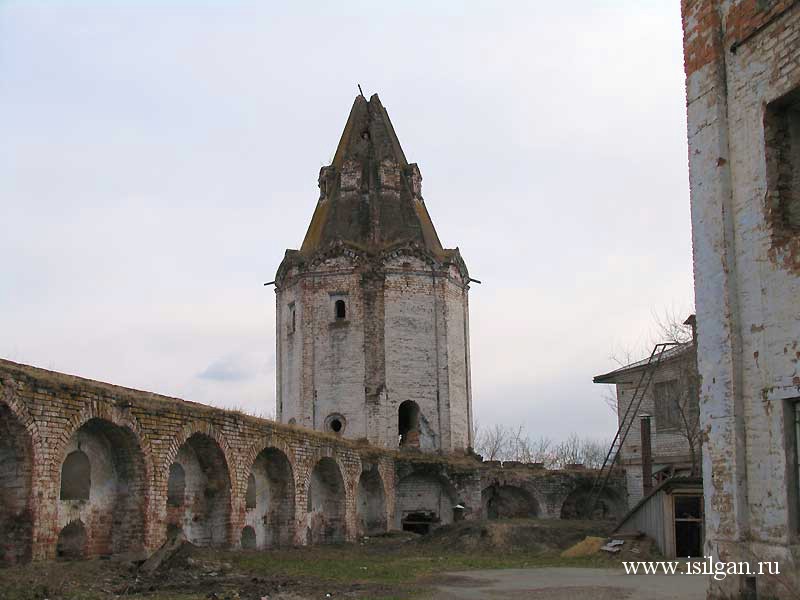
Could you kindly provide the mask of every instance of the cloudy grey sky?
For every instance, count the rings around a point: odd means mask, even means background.
[[[377,91],[388,109],[408,159],[421,165],[425,200],[445,246],[459,246],[473,276],[484,281],[470,292],[475,411],[481,423],[525,424],[532,433],[558,439],[575,430],[597,438],[613,436],[614,420],[591,376],[612,369],[611,349],[641,347],[651,334],[653,312],[688,311],[692,304],[691,253],[679,2],[675,1],[478,2],[314,3],[147,1],[46,2],[0,1],[0,357],[124,385],[264,414],[274,413],[274,292],[261,284],[271,280],[286,248],[298,248],[317,200],[317,170],[331,160],[359,82],[367,95]]]

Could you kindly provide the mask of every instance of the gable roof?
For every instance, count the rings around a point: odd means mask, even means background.
[[[593,378],[593,383],[615,383],[620,376],[629,375],[645,367],[648,363],[650,357],[634,362],[610,372],[604,374],[598,375]],[[662,355],[661,364],[673,360],[677,359],[685,355],[693,349],[693,342],[685,342],[665,349]]]

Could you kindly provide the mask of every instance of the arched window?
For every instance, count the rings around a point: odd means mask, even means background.
[[[173,463],[170,467],[168,480],[167,501],[168,506],[178,507],[183,505],[185,498],[185,472],[182,466],[178,463]]]
[[[89,500],[91,484],[91,466],[87,455],[82,450],[75,450],[68,455],[64,461],[61,472],[61,477],[60,500]]]
[[[401,403],[398,412],[398,420],[399,446],[408,446],[419,447],[419,407],[416,402],[408,400]]]
[[[346,306],[345,301],[340,299],[341,300],[336,300],[335,305],[335,315],[336,319],[346,319]]]
[[[246,509],[251,509],[256,508],[257,504],[256,484],[256,480],[253,474],[251,473],[248,478],[247,482],[246,497]]]
[[[256,533],[253,527],[247,526],[242,529],[241,536],[241,548],[247,550],[252,549],[256,549],[257,545]]]
[[[70,523],[60,531],[57,541],[56,553],[58,558],[70,560],[85,558],[87,547],[87,537],[86,530],[83,523],[79,520]]]

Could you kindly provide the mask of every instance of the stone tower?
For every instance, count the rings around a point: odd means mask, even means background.
[[[369,99],[359,95],[355,100],[331,165],[322,168],[319,175],[320,196],[300,250],[287,250],[276,275],[277,419],[386,447],[409,446],[428,451],[454,452],[472,446],[472,421],[468,305],[469,275],[458,249],[443,249],[421,195],[421,174],[416,164],[407,162],[386,111],[376,94]]]

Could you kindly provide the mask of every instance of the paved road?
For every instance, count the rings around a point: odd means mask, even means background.
[[[627,575],[621,570],[578,568],[540,568],[533,569],[486,570],[447,574],[444,581],[436,586],[438,591],[434,600],[657,600],[705,600],[706,577],[698,575]]]

